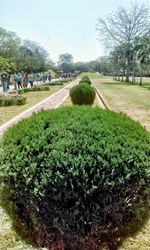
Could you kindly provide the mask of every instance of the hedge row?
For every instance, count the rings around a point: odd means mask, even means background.
[[[83,76],[79,82],[79,84],[84,83],[88,83],[90,86],[92,83],[88,76],[86,75],[84,76]]]
[[[26,101],[27,98],[20,95],[16,93],[10,94],[6,93],[8,94],[0,94],[0,107],[6,106],[17,105],[23,105],[27,102]]]
[[[95,92],[94,88],[91,86],[91,82],[87,75],[85,76],[79,81],[79,85],[74,86],[70,91],[70,95],[72,103],[76,105],[92,105],[94,101],[96,95]]]
[[[35,86],[31,88],[25,88],[19,89],[16,91],[20,94],[27,93],[28,92],[43,91],[48,91],[51,89],[47,86]]]
[[[130,223],[137,217],[139,217],[142,210],[147,207],[150,184],[149,172],[150,164],[150,134],[137,123],[124,115],[96,108],[86,106],[71,107],[48,111],[43,111],[27,119],[20,122],[16,125],[8,130],[4,136],[1,152],[0,160],[1,172],[0,174],[4,189],[3,192],[8,194],[5,198],[7,203],[12,201],[17,210],[16,211],[23,225],[26,225],[35,242],[51,249],[59,249],[54,247],[55,243],[64,244],[65,247],[60,249],[86,249],[83,245],[83,239],[87,239],[85,244],[96,241],[100,248],[101,242],[107,239],[111,242],[120,238],[125,232],[126,225]],[[74,248],[71,244],[76,244],[79,248]],[[100,249],[95,246],[87,249]]]
[[[58,86],[56,85],[61,86],[63,85],[63,82],[59,81],[60,82],[56,82],[44,83],[44,85],[49,86]]]

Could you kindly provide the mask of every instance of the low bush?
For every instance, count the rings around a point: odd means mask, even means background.
[[[138,217],[141,219],[141,213],[147,206],[150,189],[149,169],[150,165],[150,134],[137,123],[123,115],[100,109],[83,106],[81,107],[71,107],[48,111],[43,111],[27,119],[20,122],[6,132],[3,138],[1,149],[0,163],[1,169],[0,174],[3,185],[3,194],[7,204],[11,201],[11,207],[15,208],[15,212],[21,220],[21,224],[29,230],[30,239],[32,236],[35,244],[36,240],[40,246],[50,249],[98,249],[103,246],[103,242],[108,240],[110,244],[119,240],[125,232],[126,226]],[[59,245],[64,246],[60,248],[54,248]],[[90,248],[85,247],[90,244]]]
[[[85,80],[90,80],[88,76],[86,75],[81,78],[84,82],[84,80],[87,81]]]
[[[89,85],[90,84],[84,83],[80,83],[80,84],[75,86],[72,88],[71,88],[70,92],[70,96],[73,103],[73,104],[82,105],[92,105],[94,101],[95,97],[95,92],[94,88]]]
[[[63,86],[63,82],[51,82],[49,83],[44,83],[45,86]]]
[[[42,91],[49,91],[50,90],[48,86],[35,86],[32,88],[25,88],[19,89],[16,91],[20,94],[27,93],[27,92]]]
[[[0,104],[1,108],[3,106],[20,105],[24,105],[26,102],[26,97],[24,97],[18,94],[19,93],[14,93],[8,94],[9,93],[5,94],[0,94]]]
[[[86,83],[90,85],[93,83],[89,80],[87,80],[81,79],[79,82],[79,84],[84,83]]]

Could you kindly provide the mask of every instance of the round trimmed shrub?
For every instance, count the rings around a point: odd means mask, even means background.
[[[150,188],[149,170],[150,164],[150,134],[137,123],[124,115],[96,108],[83,106],[81,107],[71,107],[48,111],[43,111],[27,119],[20,122],[5,133],[2,143],[0,161],[1,171],[0,176],[3,183],[3,191],[7,203],[11,201],[21,221],[22,225],[26,226],[35,242],[51,249],[98,249],[104,240],[108,240],[111,244],[114,240],[118,241],[121,236],[125,233],[125,227],[134,220],[147,205]],[[89,248],[84,247],[87,244],[91,244]],[[59,248],[55,248],[56,245],[60,247],[60,245],[65,247]],[[76,243],[78,248],[74,248]]]
[[[72,88],[71,88],[70,92],[70,96],[73,103],[73,104],[82,105],[92,105],[94,101],[95,97],[95,92],[94,88],[89,85],[90,84],[84,83],[80,83],[82,84],[77,85]]]
[[[90,85],[93,83],[89,80],[87,80],[81,79],[79,82],[79,84],[84,83],[86,83]]]
[[[84,82],[84,80],[87,81],[85,80],[90,80],[88,76],[86,75],[81,78]]]

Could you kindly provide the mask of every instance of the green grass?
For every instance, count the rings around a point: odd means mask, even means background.
[[[0,125],[1,125],[12,118],[26,110],[31,107],[43,100],[49,96],[56,92],[64,86],[51,86],[49,91],[45,91],[29,92],[22,95],[26,97],[27,97],[27,101],[25,105],[20,106],[16,106],[0,107]]]
[[[145,86],[134,85],[127,83],[118,82],[109,77],[106,77],[102,78],[96,78],[98,79],[93,78],[93,81],[97,87],[104,98],[106,102],[113,111],[126,113],[129,116],[135,120],[138,121],[145,127],[150,131],[150,89],[145,87]]]
[[[78,76],[81,78],[86,75],[90,78],[93,79],[105,78],[104,77],[104,76],[100,74],[96,73],[86,72],[82,73]]]

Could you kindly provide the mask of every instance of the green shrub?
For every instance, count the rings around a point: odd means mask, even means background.
[[[24,105],[26,103],[26,99],[28,98],[22,96],[18,96],[20,97],[15,98],[14,103],[14,105]]]
[[[84,80],[87,81],[85,80],[90,80],[88,76],[86,75],[81,78],[84,82]]]
[[[51,89],[47,86],[35,86],[32,88],[26,88],[17,90],[17,91],[19,94],[23,94],[28,92],[43,91],[48,91]]]
[[[44,83],[45,86],[63,86],[63,82],[51,82],[49,83]]]
[[[49,246],[49,249],[55,249],[54,246],[50,248],[51,244],[56,241],[62,242],[66,245],[75,242],[80,245],[79,248],[58,248],[61,249],[85,249],[82,245],[83,241],[80,239],[86,239],[87,243],[97,239],[99,244],[107,239],[111,242],[115,236],[117,241],[125,231],[125,226],[133,221],[136,216],[140,216],[140,211],[147,206],[147,198],[150,188],[149,169],[150,165],[150,134],[137,123],[123,115],[100,109],[82,106],[82,107],[71,107],[48,111],[43,111],[27,119],[20,122],[16,125],[8,130],[4,136],[2,144],[0,162],[1,170],[0,174],[3,185],[3,192],[7,203],[11,201],[17,213],[21,220],[22,225],[27,226],[31,236],[43,246]],[[90,247],[89,249],[98,249]]]
[[[93,83],[89,80],[82,80],[82,78],[79,82],[79,84],[84,83],[86,83],[90,85]]]
[[[23,89],[19,89],[16,91],[20,94],[24,94],[25,92],[25,88]]]
[[[77,85],[72,88],[71,87],[70,94],[71,99],[73,103],[73,104],[84,105],[84,104],[87,105],[92,105],[94,101],[95,97],[95,92],[94,88],[89,85],[90,84],[84,83],[80,83],[82,84]]]
[[[1,94],[0,97],[0,106],[4,106],[19,105],[24,105],[26,102],[26,97],[24,97],[18,94],[19,93],[14,93],[8,94],[9,93],[5,94]]]

